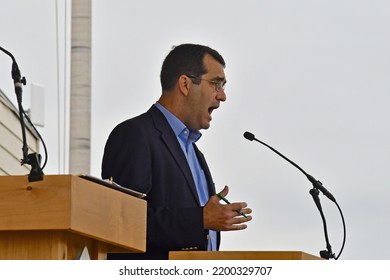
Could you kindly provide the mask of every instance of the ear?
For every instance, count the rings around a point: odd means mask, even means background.
[[[189,94],[189,90],[192,84],[192,80],[187,76],[185,75],[181,75],[178,80],[178,86],[180,91],[182,95],[187,96]]]

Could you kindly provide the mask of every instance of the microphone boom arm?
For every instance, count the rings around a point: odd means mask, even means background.
[[[328,197],[331,201],[336,202],[336,200],[332,194],[323,186],[321,182],[317,180],[312,176],[306,172],[299,166],[291,160],[282,154],[272,147],[265,143],[257,139],[253,134],[249,132],[244,132],[244,136],[247,140],[252,141],[254,140],[258,142],[267,147],[277,154],[283,158],[302,172],[308,179],[313,185],[313,187],[320,190],[324,195]]]
[[[245,132],[243,136],[250,141],[254,140],[267,147],[290,163],[302,172],[313,185],[313,189],[310,190],[310,194],[311,194],[316,205],[320,213],[323,223],[327,250],[321,251],[320,254],[321,257],[326,259],[333,258],[338,259],[342,252],[345,244],[346,236],[346,231],[344,217],[340,208],[334,197],[322,184],[322,183],[306,172],[299,166],[291,160],[282,154],[272,147],[265,143],[255,138],[254,134],[249,132]],[[318,195],[320,191],[328,198],[335,203],[338,208],[341,215],[344,230],[344,234],[343,243],[340,252],[336,258],[332,251],[328,236],[326,221]]]

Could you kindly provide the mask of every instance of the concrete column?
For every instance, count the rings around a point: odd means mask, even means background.
[[[70,174],[90,173],[91,123],[91,0],[72,0],[72,13],[71,36],[71,82],[70,105],[70,143],[69,170]]]

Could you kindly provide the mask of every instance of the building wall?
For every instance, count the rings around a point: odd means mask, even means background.
[[[22,132],[17,109],[0,89],[0,175],[22,175],[29,174],[30,166],[28,165],[21,165],[19,160],[23,157],[22,146]],[[29,125],[26,124],[26,138],[30,153],[39,151],[39,140],[36,134],[32,130]]]

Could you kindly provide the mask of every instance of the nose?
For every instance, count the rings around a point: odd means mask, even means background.
[[[217,97],[216,95],[217,100],[222,101],[222,102],[226,101],[226,97],[227,99],[226,95],[225,90],[221,89],[223,90],[221,90],[217,92]]]

